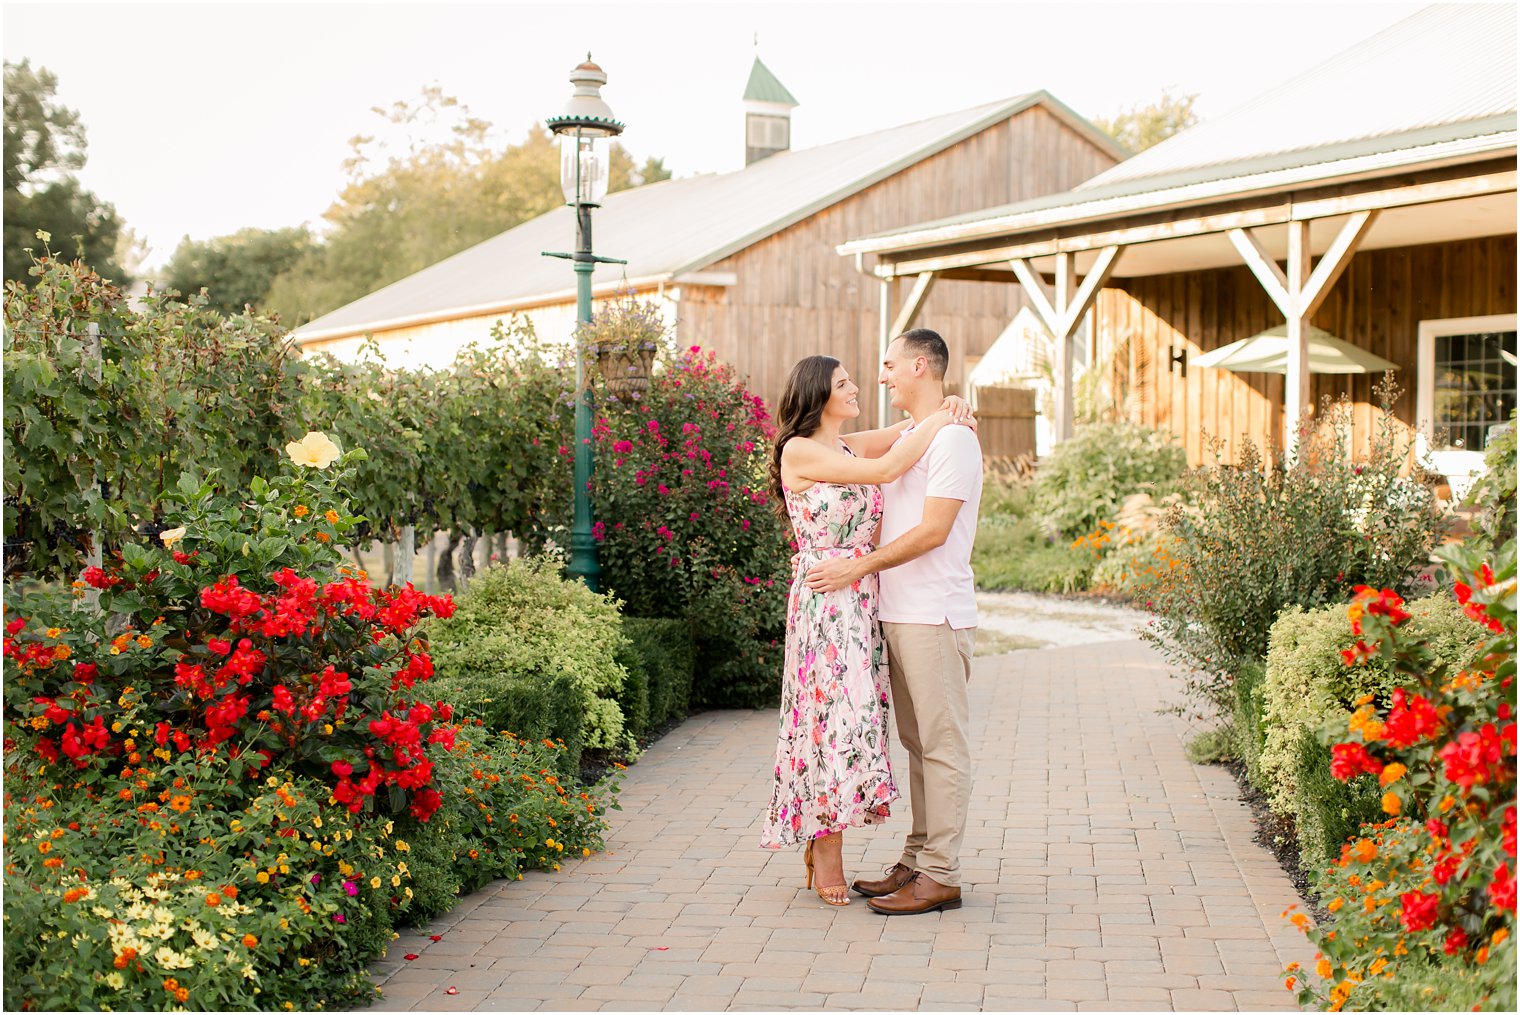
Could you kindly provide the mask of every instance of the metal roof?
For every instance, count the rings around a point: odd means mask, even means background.
[[[1510,4],[1439,4],[1424,9],[1222,116],[1200,123],[1104,171],[1067,192],[890,231],[868,238],[883,240],[1050,209],[1075,208],[1101,201],[1245,178],[1332,163],[1352,164],[1357,158],[1406,149],[1436,148],[1446,142],[1510,133],[1516,129],[1516,7]],[[1256,60],[1253,71],[1267,65]]]
[[[800,104],[757,56],[754,61],[743,98],[746,101],[768,102],[796,106]]]
[[[1041,105],[1101,146],[1107,137],[1046,93],[1041,91],[805,150],[781,152],[737,171],[660,182],[609,195],[594,217],[595,250],[602,255],[627,259],[627,267],[600,265],[593,277],[593,285],[616,285],[620,279],[674,278],[706,267],[1031,106]],[[298,342],[354,334],[382,324],[392,328],[423,319],[475,316],[501,304],[564,292],[573,282],[565,261],[540,256],[543,251],[568,249],[574,242],[573,212],[563,206],[465,250],[316,319],[296,330]]]

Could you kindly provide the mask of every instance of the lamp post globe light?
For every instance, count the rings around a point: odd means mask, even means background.
[[[591,212],[605,197],[608,185],[610,139],[621,134],[624,128],[599,93],[608,76],[587,54],[587,60],[574,68],[569,79],[576,89],[561,113],[544,121],[549,130],[559,137],[561,148],[561,184],[566,203],[576,210],[576,247],[573,253],[544,253],[548,255],[572,260],[577,282],[577,321],[581,326],[591,321],[592,274],[598,263],[626,264],[621,260],[594,255],[592,245]],[[596,592],[599,573],[588,486],[592,473],[592,416],[591,393],[586,382],[586,349],[577,347],[574,462],[574,508],[568,572]]]

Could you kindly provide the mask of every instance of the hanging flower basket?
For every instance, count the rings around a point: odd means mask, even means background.
[[[602,343],[593,347],[597,368],[604,380],[608,392],[617,399],[640,398],[648,390],[655,356],[659,346],[654,342],[643,342],[636,346],[620,343]]]
[[[656,356],[666,339],[667,327],[660,307],[656,303],[640,300],[629,292],[598,309],[590,322],[580,325],[576,334],[603,380],[607,393],[618,401],[641,398],[648,389]]]

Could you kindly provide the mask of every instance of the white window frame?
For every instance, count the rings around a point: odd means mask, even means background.
[[[1416,386],[1417,390],[1417,404],[1416,421],[1427,448],[1432,447],[1434,442],[1434,411],[1435,339],[1440,336],[1472,334],[1518,330],[1516,313],[1458,318],[1421,320],[1418,325]]]

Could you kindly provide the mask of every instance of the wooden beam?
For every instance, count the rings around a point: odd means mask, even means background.
[[[1051,333],[1055,334],[1060,330],[1059,315],[1052,303],[1051,295],[1047,292],[1044,282],[1025,259],[1015,258],[1008,261],[1019,282],[1023,287],[1035,310]]]
[[[881,363],[885,361],[888,347],[894,335],[891,329],[892,315],[892,308],[895,303],[896,291],[899,287],[897,279],[888,277],[881,280],[879,312],[878,359],[876,366],[879,371]],[[890,408],[888,395],[885,388],[878,386],[877,393],[877,428],[887,427]]]
[[[1167,240],[1353,213],[1514,192],[1518,187],[1515,169],[1494,170],[1494,163],[1482,163],[1483,173],[1473,176],[1471,166],[1402,176],[1395,187],[1386,181],[1366,181],[1265,195],[1218,204],[1205,211],[1195,207],[1133,215],[1127,221],[1116,219],[1031,229],[1015,243],[1010,236],[991,237],[981,244],[946,244],[936,253],[932,247],[883,253],[878,273],[902,275],[988,265],[1061,253]]]
[[[1312,410],[1308,352],[1309,316],[1302,309],[1297,295],[1302,293],[1310,273],[1309,222],[1301,221],[1289,224],[1287,275],[1287,288],[1291,298],[1287,312],[1287,372],[1285,390],[1285,436],[1290,459],[1296,454],[1299,427],[1306,412]]]
[[[1294,312],[1293,301],[1288,279],[1250,231],[1236,228],[1228,230],[1229,238],[1276,306],[1287,317],[1292,317]]]
[[[901,334],[910,329],[920,313],[935,280],[935,272],[922,272],[917,277],[908,297],[893,320],[889,339]]]
[[[1059,327],[1053,329],[1055,342],[1054,441],[1059,443],[1070,439],[1074,432],[1074,384],[1071,351],[1069,310],[1075,285],[1075,253],[1065,252],[1056,257],[1055,308]]]
[[[1070,304],[1064,308],[1064,331],[1069,335],[1074,333],[1079,319],[1092,305],[1098,292],[1108,281],[1124,248],[1119,246],[1110,246],[1102,249],[1077,290]]]
[[[1322,304],[1336,281],[1350,262],[1357,249],[1380,213],[1376,210],[1356,212],[1344,226],[1307,279],[1304,290],[1296,295],[1296,302],[1300,313],[1306,318],[1312,317]]]

